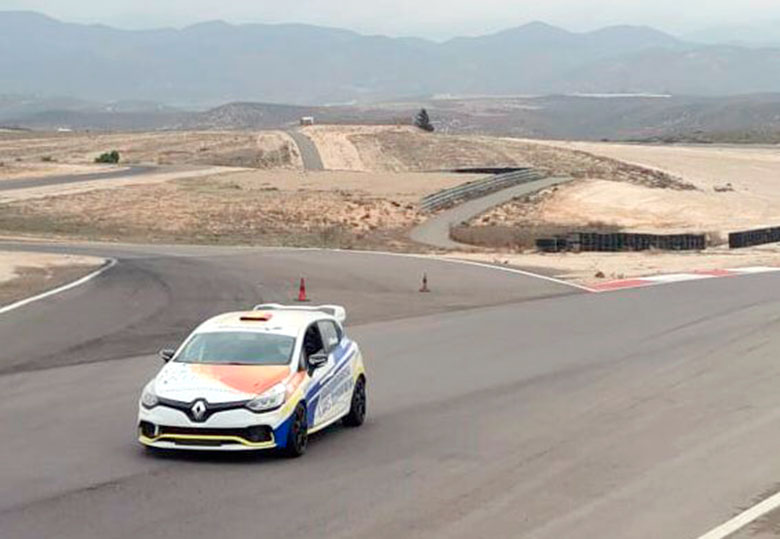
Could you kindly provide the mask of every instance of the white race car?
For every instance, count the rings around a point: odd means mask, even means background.
[[[305,453],[308,435],[342,420],[345,425],[356,427],[364,422],[366,411],[366,374],[359,346],[346,336],[342,325],[346,317],[345,308],[337,306],[304,307],[271,304],[257,306],[253,311],[228,313],[214,317],[198,327],[177,350],[164,350],[159,353],[167,363],[144,389],[139,403],[138,428],[140,443],[153,448],[201,450],[255,450],[277,448],[289,456],[296,457]]]

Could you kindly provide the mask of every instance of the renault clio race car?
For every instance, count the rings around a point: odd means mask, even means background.
[[[144,387],[139,404],[138,429],[139,442],[150,448],[200,450],[256,450],[277,448],[290,457],[300,456],[307,450],[307,436],[339,421],[354,428],[364,423],[366,411],[366,376],[362,356],[357,344],[346,336],[343,327],[347,312],[340,306],[301,307],[270,304],[257,306],[253,311],[222,314],[205,322],[192,332],[177,350],[164,350],[159,353],[167,365]]]

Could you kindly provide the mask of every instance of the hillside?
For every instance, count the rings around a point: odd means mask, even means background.
[[[251,103],[232,103],[204,111],[188,111],[163,107],[135,109],[114,104],[88,104],[69,109],[47,109],[51,101],[27,99],[23,114],[20,106],[8,104],[4,109],[0,98],[0,126],[13,126],[38,130],[56,130],[60,128],[106,131],[275,129],[296,126],[301,116],[314,116],[318,124],[409,125],[414,114],[422,107],[427,107],[439,132],[458,134],[489,134],[528,138],[581,140],[635,140],[665,142],[699,142],[780,143],[780,94],[758,94],[732,97],[613,96],[556,96],[525,98],[466,98],[424,99],[360,106],[317,107]]]
[[[259,101],[276,103],[317,104],[376,101],[392,97],[449,94],[517,95],[583,92],[654,93],[715,95],[772,91],[780,87],[780,72],[776,68],[780,50],[692,44],[646,27],[617,26],[586,33],[574,33],[539,22],[485,36],[454,39],[441,43],[419,39],[361,35],[350,31],[302,25],[232,25],[222,22],[207,22],[181,29],[130,31],[101,26],[63,23],[34,12],[0,12],[0,89],[10,94],[57,95],[73,96],[83,100],[142,100],[198,107],[234,101]]]

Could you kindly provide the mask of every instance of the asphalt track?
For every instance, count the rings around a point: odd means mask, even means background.
[[[450,236],[450,228],[468,221],[492,208],[523,196],[557,185],[571,181],[573,178],[543,178],[535,181],[513,186],[463,203],[442,212],[426,220],[411,231],[410,236],[412,240],[439,248],[454,249],[473,246],[454,241]]]
[[[4,191],[49,186],[100,180],[106,180],[136,176],[147,174],[161,167],[152,166],[133,166],[129,167],[122,167],[115,171],[95,173],[91,174],[77,174],[32,178],[27,178],[12,180],[6,180],[0,181],[0,191]]]
[[[86,285],[0,317],[0,396],[0,538],[363,537],[695,538],[777,488],[780,462],[775,456],[780,437],[780,332],[780,282],[776,274],[707,280],[604,294],[586,294],[556,283],[485,268],[375,254],[279,250],[49,245],[42,248],[118,256],[119,264]],[[305,458],[290,462],[262,454],[256,458],[224,456],[149,457],[133,443],[136,400],[141,386],[160,366],[151,349],[177,341],[194,322],[214,312],[263,300],[286,299],[299,274],[306,273],[316,301],[343,300],[353,314],[350,332],[364,347],[370,376],[370,413],[365,427],[355,430],[336,428],[315,437]],[[432,275],[433,294],[416,292],[420,270]]]
[[[300,131],[294,129],[287,131],[298,147],[302,159],[303,165],[305,170],[318,171],[324,170],[324,166],[317,147],[311,139]]]

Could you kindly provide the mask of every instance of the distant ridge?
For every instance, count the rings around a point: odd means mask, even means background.
[[[9,94],[63,95],[95,101],[141,100],[202,107],[233,101],[255,101],[312,105],[325,103],[364,102],[400,97],[442,94],[516,95],[520,94],[623,93],[714,95],[777,91],[780,87],[780,49],[694,44],[645,26],[616,26],[579,34],[538,22],[479,37],[457,38],[441,43],[420,39],[361,35],[353,31],[296,24],[271,25],[261,24],[232,25],[221,21],[203,22],[183,29],[121,30],[106,26],[63,23],[37,12],[0,11],[0,89]]]

